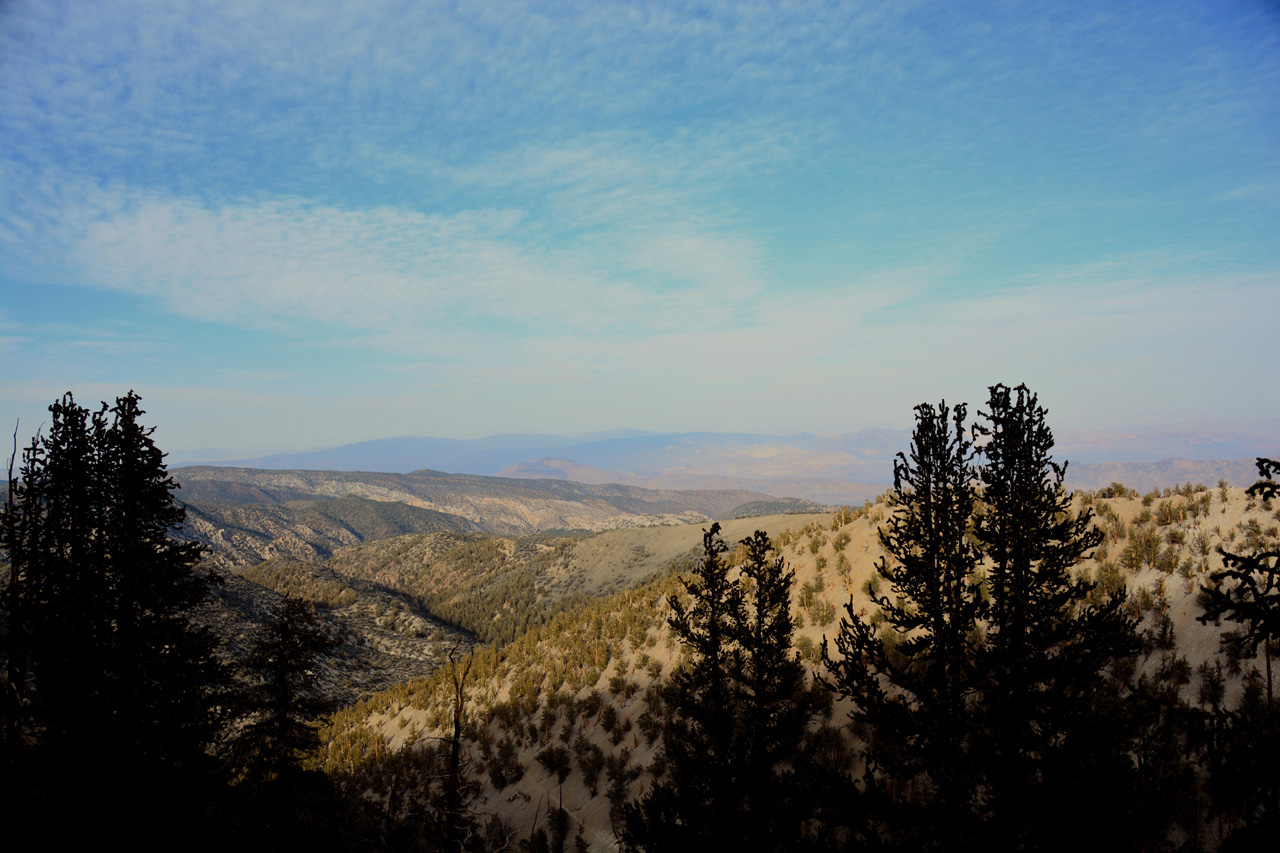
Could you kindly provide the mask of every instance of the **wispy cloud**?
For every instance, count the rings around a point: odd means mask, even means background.
[[[532,335],[590,331],[639,334],[710,307],[753,279],[749,252],[736,238],[679,228],[627,237],[625,264],[611,263],[591,246],[541,246],[534,224],[520,211],[489,210],[446,216],[391,209],[344,210],[302,202],[276,202],[208,207],[195,201],[143,197],[109,205],[112,214],[86,224],[69,252],[79,278],[87,283],[155,299],[179,315],[258,326],[314,321],[348,331],[426,329],[437,333],[494,323],[510,325]],[[687,285],[664,292],[665,284]]]
[[[761,250],[741,227],[740,213],[723,201],[722,190],[744,175],[785,161],[790,149],[785,136],[747,129],[653,141],[641,132],[600,134],[493,155],[462,169],[419,163],[462,189],[478,187],[514,204],[437,213],[403,207],[333,206],[297,198],[228,200],[182,196],[49,174],[38,184],[9,172],[16,207],[0,217],[0,242],[18,264],[34,267],[55,258],[61,268],[43,275],[145,297],[180,315],[267,328],[314,321],[354,335],[375,332],[386,343],[435,341],[493,322],[526,334],[635,335],[752,315],[751,299],[767,287]]]
[[[268,408],[267,426],[288,421],[287,405],[266,401],[299,383],[327,384],[343,412],[289,398],[316,419],[344,422],[310,444],[346,437],[370,416],[397,432],[498,425],[515,410],[541,429],[723,425],[748,416],[762,430],[857,421],[863,408],[898,411],[933,395],[965,396],[1012,371],[1057,389],[1072,405],[1138,412],[1199,394],[1211,407],[1273,381],[1260,366],[1280,359],[1263,328],[1276,311],[1275,204],[1280,33],[1247,3],[1224,10],[1194,2],[1116,4],[1099,0],[1056,9],[911,3],[460,3],[375,0],[367,3],[13,2],[0,4],[0,300],[0,348],[45,390],[75,382],[138,381],[191,407]],[[73,301],[93,304],[52,322]],[[255,383],[247,396],[218,383]],[[771,406],[751,405],[763,387]]]

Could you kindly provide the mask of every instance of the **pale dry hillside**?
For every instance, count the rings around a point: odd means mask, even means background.
[[[473,805],[477,814],[499,818],[522,838],[560,801],[571,817],[570,838],[580,834],[593,851],[614,849],[609,796],[635,798],[651,781],[658,752],[658,719],[651,706],[654,684],[679,663],[681,651],[667,627],[667,598],[681,589],[675,573],[699,554],[701,526],[615,532],[654,559],[673,550],[678,557],[670,572],[638,589],[627,590],[567,612],[503,648],[477,649],[467,681],[465,754],[475,787]],[[1242,489],[1190,487],[1144,496],[1116,490],[1076,493],[1075,508],[1092,507],[1107,538],[1094,556],[1077,569],[1104,589],[1124,587],[1149,643],[1138,670],[1158,668],[1162,657],[1181,656],[1187,677],[1181,691],[1186,702],[1196,703],[1202,665],[1222,660],[1227,676],[1227,705],[1239,694],[1241,680],[1218,649],[1222,628],[1197,622],[1196,593],[1222,561],[1217,548],[1239,551],[1279,534],[1280,510],[1248,499]],[[726,526],[725,539],[731,545],[758,527],[767,530],[796,574],[792,604],[797,617],[796,652],[814,672],[820,669],[821,644],[836,633],[846,605],[865,615],[875,612],[867,590],[880,583],[874,565],[883,555],[876,530],[891,509],[882,499],[846,515],[797,516],[742,520]],[[392,779],[448,734],[452,703],[448,669],[428,679],[398,686],[335,715],[325,732],[324,767],[344,776],[375,803],[386,796]],[[600,564],[578,566],[598,583],[615,570],[625,549],[601,549]],[[553,759],[562,748],[569,771],[562,783]],[[831,723],[842,725],[846,711],[836,702]],[[1239,661],[1244,670],[1262,662]]]

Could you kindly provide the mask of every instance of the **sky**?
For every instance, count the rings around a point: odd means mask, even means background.
[[[513,431],[569,435],[616,428],[779,433],[908,425],[919,401],[984,401],[989,384],[1027,382],[1049,409],[1051,425],[1085,429],[1260,421],[1280,414],[1280,4],[1258,0],[1129,2],[463,2],[78,2],[0,1],[0,423],[26,441],[64,390],[89,404],[137,389],[162,447],[178,455],[299,450],[404,434],[465,438]]]

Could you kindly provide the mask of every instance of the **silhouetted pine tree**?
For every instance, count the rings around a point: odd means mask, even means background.
[[[984,608],[975,573],[978,556],[967,537],[974,504],[973,450],[966,433],[964,404],[951,410],[944,404],[918,406],[909,455],[898,454],[894,471],[893,513],[878,533],[888,556],[881,559],[876,570],[889,582],[890,592],[872,597],[883,615],[883,627],[855,611],[851,598],[835,641],[840,657],[823,656],[836,690],[855,703],[851,715],[865,748],[865,786],[878,813],[873,819],[883,840],[914,849],[965,849],[977,845],[973,800],[979,795],[971,757],[972,707],[977,686],[973,663],[980,637],[976,626]]]
[[[303,761],[320,743],[314,721],[328,709],[317,687],[316,660],[335,644],[316,620],[311,604],[287,596],[275,609],[270,619],[255,631],[248,656],[241,666],[242,685],[235,708],[239,724],[233,728],[228,751],[237,783],[228,797],[229,829],[234,834],[232,846],[267,851],[343,849],[349,841],[343,807],[329,778],[318,771],[304,769]]]
[[[979,470],[981,507],[975,518],[974,537],[990,562],[991,621],[987,646],[979,660],[983,677],[983,758],[986,763],[990,840],[995,849],[1054,849],[1096,838],[1097,802],[1107,800],[1117,833],[1134,825],[1123,816],[1133,803],[1132,733],[1127,730],[1119,696],[1122,686],[1107,672],[1112,662],[1138,653],[1134,622],[1122,612],[1122,595],[1095,605],[1087,602],[1092,585],[1074,578],[1072,570],[1101,540],[1103,533],[1091,525],[1092,511],[1072,513],[1070,495],[1061,487],[1065,469],[1052,460],[1053,437],[1037,397],[1026,388],[991,387],[988,410],[974,432],[983,439]],[[1109,841],[1116,848],[1136,842],[1112,836]]]
[[[734,679],[738,726],[734,733],[739,757],[734,768],[741,783],[739,812],[735,822],[737,835],[757,850],[803,850],[804,822],[815,811],[811,779],[796,774],[795,761],[805,746],[809,723],[823,710],[792,647],[794,628],[790,607],[794,573],[779,555],[774,554],[768,535],[760,530],[743,541],[747,555],[741,567],[744,591],[742,620],[733,631],[741,650],[740,669]]]
[[[1272,657],[1280,640],[1280,547],[1272,540],[1268,545],[1238,553],[1221,550],[1224,568],[1212,574],[1210,585],[1203,588],[1199,602],[1205,612],[1197,618],[1202,622],[1227,620],[1239,626],[1224,636],[1224,643],[1236,657],[1254,658],[1262,648],[1264,672],[1253,673],[1239,708],[1223,713],[1218,753],[1212,756],[1209,790],[1213,796],[1212,813],[1231,832],[1222,849],[1254,850],[1265,838],[1280,835],[1280,734],[1273,686]],[[1280,473],[1280,461],[1257,458],[1260,479],[1246,491],[1250,497],[1268,502],[1280,496],[1280,484],[1273,478]]]
[[[109,716],[105,698],[108,645],[112,609],[109,605],[104,537],[97,534],[105,525],[100,435],[105,432],[105,409],[91,416],[68,395],[51,406],[52,422],[47,436],[37,436],[25,450],[18,478],[10,477],[4,524],[4,547],[10,563],[10,579],[3,595],[9,622],[8,646],[9,682],[6,689],[9,747],[20,750],[37,744],[48,754],[69,741],[79,715],[100,719]]]
[[[107,561],[100,576],[105,579],[114,630],[108,644],[113,658],[110,704],[129,750],[168,767],[206,762],[208,746],[216,737],[223,722],[218,710],[225,671],[213,653],[218,642],[209,630],[192,625],[189,614],[221,579],[201,565],[202,545],[178,541],[170,535],[185,522],[185,508],[173,498],[178,485],[167,473],[163,454],[151,439],[154,429],[140,425],[139,396],[130,392],[111,408],[112,423],[103,435],[104,526],[98,532],[106,541]]]
[[[184,510],[172,497],[177,485],[167,474],[162,454],[138,419],[143,413],[133,392],[92,414],[67,395],[50,407],[52,419],[48,436],[37,436],[24,453],[19,478],[12,478],[1,529],[12,570],[3,597],[9,613],[8,757],[24,770],[32,814],[39,814],[70,779],[98,792],[86,808],[100,819],[86,818],[98,837],[159,837],[201,809],[212,763],[207,750],[219,726],[218,693],[225,674],[213,654],[215,639],[189,622],[189,611],[204,599],[216,575],[200,567],[201,545],[175,541],[169,534],[184,521]]]
[[[313,722],[328,709],[317,688],[316,660],[335,645],[317,621],[310,605],[299,599],[285,597],[268,621],[257,630],[242,669],[249,682],[242,692],[241,726],[236,730],[231,749],[240,773],[252,784],[284,779],[300,771],[302,759],[319,744],[318,735]]]
[[[637,804],[629,804],[624,817],[623,842],[627,849],[649,851],[690,851],[711,849],[736,836],[732,820],[738,806],[734,749],[736,725],[732,678],[740,668],[740,652],[733,639],[743,620],[742,592],[723,557],[727,550],[717,523],[704,532],[703,558],[683,587],[692,599],[687,607],[678,595],[670,598],[672,630],[687,648],[689,662],[675,671],[664,691],[668,715],[663,728],[663,750],[669,770]]]
[[[704,535],[704,555],[692,578],[684,583],[691,603],[672,597],[671,628],[687,647],[688,663],[677,670],[664,691],[667,716],[663,731],[663,753],[669,772],[637,803],[626,806],[621,835],[627,849],[651,851],[700,851],[709,849],[804,850],[805,823],[819,806],[807,779],[794,772],[798,761],[824,767],[818,756],[806,754],[808,724],[826,707],[807,685],[804,670],[793,654],[790,597],[793,576],[762,531],[744,541],[747,558],[734,578],[722,555],[727,551],[715,523]]]
[[[1271,667],[1272,646],[1280,639],[1280,546],[1274,545],[1241,553],[1220,550],[1225,568],[1212,574],[1210,585],[1204,588],[1201,598],[1203,613],[1198,619],[1202,622],[1228,620],[1240,626],[1224,638],[1239,656],[1256,656],[1260,647],[1263,651],[1268,704],[1274,701]],[[1280,471],[1280,462],[1260,457],[1257,461],[1260,479],[1246,491],[1250,497],[1268,501],[1280,496],[1280,484],[1271,478]]]
[[[1137,722],[1126,713],[1124,685],[1108,672],[1113,663],[1138,652],[1134,625],[1121,611],[1122,597],[1088,604],[1091,585],[1075,580],[1071,570],[1099,541],[1088,512],[1073,514],[1061,483],[1064,469],[1050,459],[1053,442],[1043,410],[1028,389],[994,386],[984,424],[974,428],[982,447],[976,452],[966,437],[964,408],[919,406],[909,457],[900,455],[895,465],[894,513],[880,532],[888,556],[877,567],[892,589],[875,597],[884,627],[854,612],[851,600],[836,643],[841,659],[827,661],[837,690],[854,701],[853,721],[866,746],[868,803],[885,842],[913,849],[1053,849],[1082,845],[1102,833],[1114,848],[1135,844],[1133,744]],[[1100,817],[1098,803],[1107,802],[1106,817],[1117,817],[1115,833]]]

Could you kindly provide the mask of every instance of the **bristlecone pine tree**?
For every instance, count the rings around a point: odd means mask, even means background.
[[[755,850],[779,851],[803,849],[804,824],[813,807],[808,780],[796,772],[795,763],[804,745],[810,722],[816,718],[823,707],[807,683],[805,672],[792,647],[794,625],[791,613],[791,592],[795,574],[775,552],[769,538],[762,530],[742,541],[747,553],[740,567],[744,610],[734,634],[742,653],[734,683],[738,725],[735,733],[738,759],[734,768],[741,783],[740,802],[736,822],[738,835]]]
[[[310,605],[300,599],[285,597],[268,621],[258,629],[243,669],[250,682],[243,692],[242,723],[231,745],[241,772],[252,784],[279,780],[299,772],[303,757],[319,744],[318,734],[313,722],[328,709],[317,688],[318,658],[335,645],[318,623]]]
[[[1093,584],[1075,578],[1071,570],[1101,542],[1103,533],[1092,525],[1092,510],[1072,513],[1071,498],[1061,484],[1067,468],[1052,461],[1053,437],[1037,397],[1024,386],[995,385],[975,434],[984,440],[978,472],[981,504],[974,520],[974,538],[988,560],[991,601],[986,644],[977,661],[983,678],[980,755],[986,767],[988,840],[995,849],[1057,849],[1091,844],[1099,796],[1105,795],[1111,818],[1122,816],[1133,807],[1134,769],[1128,755],[1132,745],[1117,698],[1123,687],[1108,673],[1111,663],[1139,652],[1134,622],[1123,613],[1124,596],[1112,596],[1097,605],[1087,602]],[[1120,819],[1104,826],[1116,849],[1141,843],[1131,835],[1136,822]]]
[[[320,743],[314,721],[329,709],[318,688],[319,658],[335,644],[318,623],[310,603],[287,596],[275,609],[270,619],[255,631],[249,654],[240,667],[241,685],[234,705],[238,720],[231,726],[228,753],[235,785],[228,797],[226,831],[230,837],[229,847],[279,851],[299,849],[314,851],[343,849],[350,841],[331,780],[319,771],[304,769],[304,758]]]
[[[676,670],[665,690],[668,713],[663,732],[663,749],[669,769],[666,777],[651,788],[638,804],[630,804],[625,812],[623,841],[628,850],[659,851],[709,850],[732,833],[732,817],[737,807],[733,746],[735,725],[731,678],[739,668],[740,652],[733,643],[734,633],[742,619],[742,594],[724,558],[727,549],[716,524],[704,532],[703,558],[684,586],[692,601],[688,607],[678,595],[670,598],[672,630],[688,649],[690,665]]]

